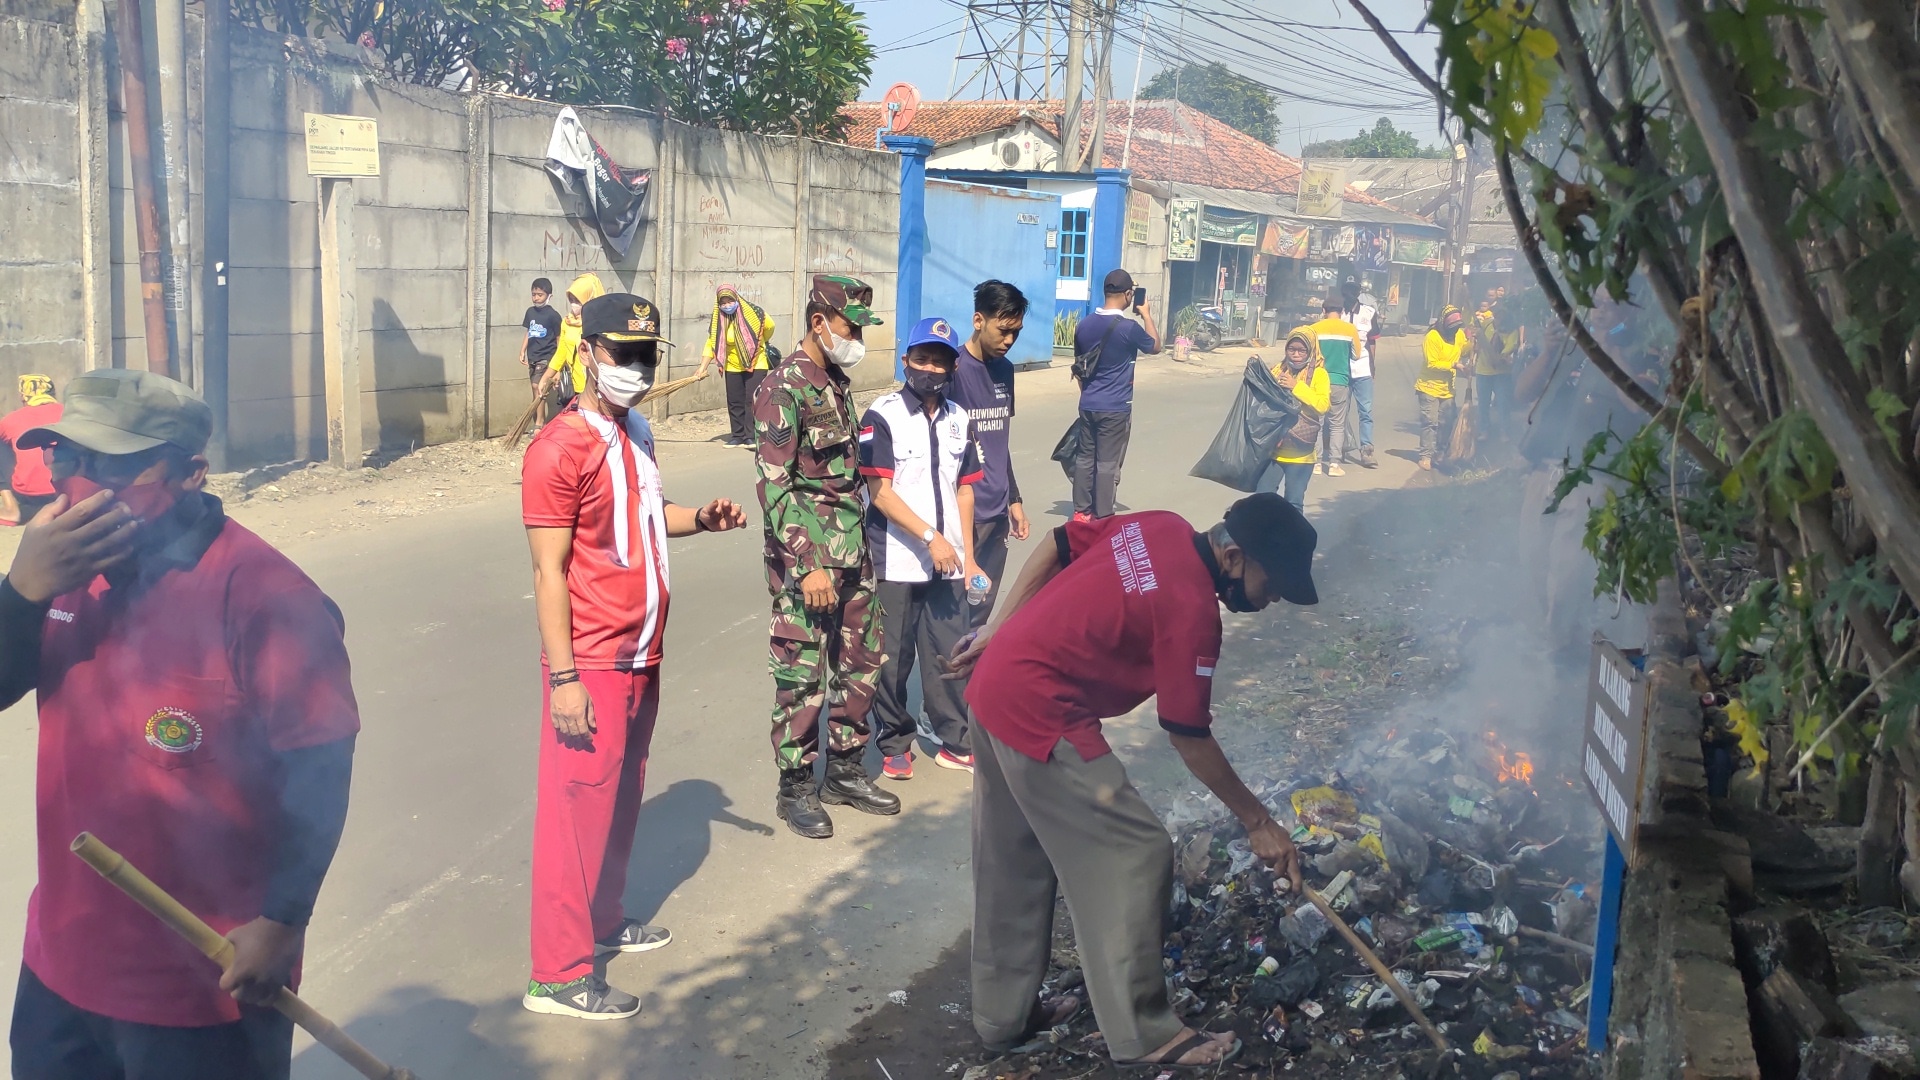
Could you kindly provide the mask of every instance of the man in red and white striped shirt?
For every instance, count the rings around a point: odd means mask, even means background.
[[[546,726],[540,748],[532,875],[532,976],[523,1004],[531,1011],[595,1020],[623,1019],[640,1011],[637,998],[610,987],[594,968],[597,953],[650,951],[670,943],[668,931],[626,918],[621,900],[641,802],[646,760],[658,708],[663,637],[669,605],[667,538],[743,527],[746,518],[738,504],[719,498],[696,510],[665,502],[649,424],[634,408],[650,389],[658,367],[661,317],[649,300],[630,294],[610,294],[590,301],[582,311],[582,337],[592,356],[584,391],[530,444],[523,466],[523,516],[533,557],[536,610],[543,650]]]

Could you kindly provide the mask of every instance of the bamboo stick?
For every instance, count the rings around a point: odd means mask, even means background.
[[[1389,989],[1407,1009],[1438,1050],[1444,1052],[1450,1049],[1446,1040],[1424,1013],[1408,989],[1344,921],[1324,898],[1310,887],[1302,887],[1305,895],[1386,984]]]
[[[232,965],[234,949],[231,943],[153,882],[127,860],[91,834],[82,831],[71,844],[72,852],[226,971]],[[344,1031],[286,988],[281,986],[272,1005],[369,1080],[417,1080],[414,1074],[403,1068],[388,1066]]]

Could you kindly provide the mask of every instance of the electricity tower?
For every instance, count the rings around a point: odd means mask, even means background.
[[[1064,86],[1062,55],[1055,50],[1065,45],[1065,15],[1053,9],[1066,6],[1062,0],[968,0],[958,42],[947,98],[1023,100],[1050,98]]]

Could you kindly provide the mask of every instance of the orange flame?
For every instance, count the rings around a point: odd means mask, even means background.
[[[1528,754],[1516,752],[1510,755],[1503,750],[1495,752],[1495,760],[1498,770],[1498,777],[1501,783],[1517,782],[1531,788],[1533,783],[1534,767]]]

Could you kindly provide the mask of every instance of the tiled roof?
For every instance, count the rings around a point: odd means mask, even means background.
[[[1295,195],[1301,169],[1300,162],[1184,103],[1168,100],[1110,101],[1102,166],[1119,169],[1124,156],[1128,168],[1141,179],[1274,194]],[[931,101],[921,103],[906,133],[931,138],[938,147],[1011,126],[1026,116],[1058,140],[1065,105],[1059,100],[1036,101]],[[872,146],[884,114],[881,102],[856,102],[842,108],[849,121],[848,141],[855,145]],[[1384,206],[1382,201],[1350,188],[1344,193],[1347,201]],[[1090,131],[1093,109],[1083,105],[1083,126]],[[1132,129],[1131,154],[1127,152],[1129,124]]]

